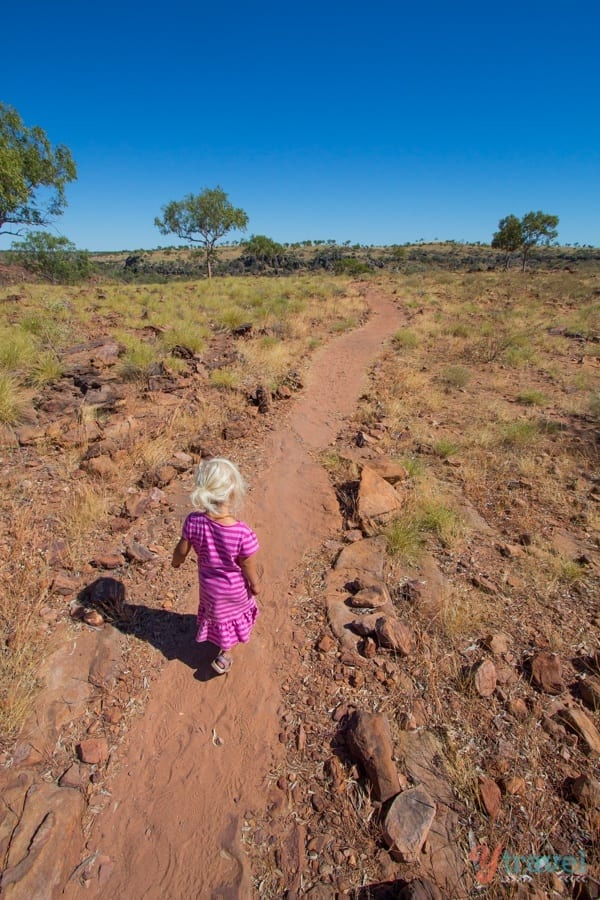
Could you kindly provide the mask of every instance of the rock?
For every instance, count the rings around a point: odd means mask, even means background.
[[[497,594],[498,590],[494,584],[489,579],[484,576],[479,574],[476,574],[471,577],[471,581],[473,585],[488,594],[493,595]]]
[[[169,484],[177,475],[177,469],[172,465],[164,465],[157,468],[151,475],[151,485],[157,487],[161,488]]]
[[[82,741],[77,745],[77,752],[81,762],[90,765],[96,765],[104,762],[108,759],[109,751],[107,740],[103,738],[90,738]]]
[[[589,676],[584,679],[580,679],[578,683],[578,689],[580,697],[587,706],[594,711],[600,710],[600,678],[597,676]]]
[[[482,697],[489,697],[493,695],[497,685],[497,675],[495,665],[489,660],[484,660],[476,666],[473,672],[473,683],[476,691]]]
[[[89,474],[102,479],[116,478],[119,473],[119,469],[116,463],[108,456],[101,455],[84,461],[80,467]]]
[[[486,646],[494,656],[501,657],[510,651],[511,637],[503,633],[488,634],[484,640],[485,647]]]
[[[527,786],[525,780],[519,776],[507,776],[502,778],[501,783],[501,789],[506,793],[512,796],[516,795],[525,796],[527,792]]]
[[[394,617],[381,617],[377,619],[375,626],[375,635],[379,646],[392,650],[398,653],[402,656],[408,656],[414,649],[415,642],[413,633],[409,626]]]
[[[519,697],[514,699],[510,699],[507,704],[507,710],[511,715],[520,720],[525,720],[529,714],[529,710],[525,701]]]
[[[88,679],[90,683],[100,688],[109,689],[115,686],[119,674],[122,655],[122,643],[123,639],[119,631],[115,629],[106,629],[98,636],[94,657],[90,665]]]
[[[317,644],[318,649],[322,652],[326,653],[338,646],[331,636],[326,634],[321,637]]]
[[[382,580],[384,563],[386,559],[387,542],[385,536],[380,536],[368,538],[344,547],[337,558],[333,568],[338,572],[347,571],[351,572],[353,577],[358,573],[364,573]]]
[[[571,794],[578,804],[584,807],[600,810],[600,782],[586,773],[577,777],[573,782],[571,786]]]
[[[367,659],[373,659],[377,654],[377,645],[375,640],[371,636],[366,636],[362,642],[361,647],[361,652],[363,656]]]
[[[77,789],[81,790],[84,786],[84,778],[80,766],[76,763],[74,763],[62,774],[57,783],[62,787]]]
[[[10,836],[8,852],[0,884],[2,896],[8,900],[20,900],[25,897],[31,900],[42,900],[60,895],[68,877],[77,863],[80,841],[80,824],[84,808],[84,799],[79,791],[65,789],[49,784],[42,783],[33,785],[27,792],[22,813]]]
[[[122,554],[117,551],[100,552],[93,557],[90,561],[92,566],[110,570],[121,567],[125,563],[125,559]]]
[[[133,493],[128,496],[125,502],[125,510],[128,517],[134,519],[138,518],[143,515],[150,503],[150,498],[148,495],[144,495],[137,493]]]
[[[346,602],[351,608],[361,608],[376,609],[392,601],[387,586],[383,583],[364,588],[348,598]]]
[[[17,429],[16,430],[16,435],[20,446],[27,446],[38,443],[45,437],[45,433],[44,429],[34,426],[28,425],[24,425]]]
[[[363,529],[367,534],[372,532],[377,525],[389,520],[404,504],[405,499],[396,489],[367,466],[362,468],[357,501],[357,512]]]
[[[126,546],[126,556],[132,561],[142,563],[151,561],[156,559],[156,554],[151,551],[143,545],[137,542],[132,542]]]
[[[545,693],[554,694],[558,694],[565,690],[565,685],[562,678],[561,665],[559,657],[554,653],[543,652],[536,655],[531,663],[531,672],[532,680],[537,687]]]
[[[388,720],[384,715],[357,710],[351,717],[346,730],[346,742],[351,754],[363,767],[371,783],[375,799],[384,802],[399,792],[400,788],[397,770],[392,758],[393,752]]]
[[[52,592],[65,596],[75,593],[79,588],[81,584],[80,580],[63,572],[56,574],[52,582],[51,589]]]
[[[365,465],[381,478],[393,485],[406,480],[408,476],[406,468],[399,460],[386,456],[383,456],[370,460]]]
[[[249,424],[241,420],[229,422],[223,429],[222,434],[223,439],[228,441],[233,440],[240,439],[245,436],[246,436],[249,430]]]
[[[383,824],[385,836],[393,852],[398,854],[401,860],[405,862],[415,862],[430,830],[436,811],[435,803],[423,787],[418,786],[400,793],[395,797],[385,815]]]
[[[480,800],[483,807],[491,819],[496,819],[500,811],[501,805],[501,791],[497,784],[491,779],[481,775],[478,780],[478,787]]]
[[[580,738],[585,746],[586,751],[594,756],[600,754],[600,734],[592,722],[582,710],[575,708],[564,708],[557,713],[557,717],[573,732]]]

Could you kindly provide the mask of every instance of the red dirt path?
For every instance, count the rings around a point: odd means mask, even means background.
[[[391,300],[372,291],[368,296],[372,316],[363,327],[335,339],[317,352],[289,419],[272,433],[261,455],[266,463],[255,478],[243,517],[258,531],[265,574],[260,604],[261,614],[249,645],[236,648],[234,667],[226,677],[213,677],[199,647],[197,677],[183,661],[171,660],[155,683],[144,717],[136,721],[113,763],[117,773],[109,783],[112,801],[96,821],[87,846],[113,859],[114,867],[106,885],[89,891],[88,895],[128,898],[243,898],[252,896],[252,874],[240,841],[242,819],[246,810],[264,809],[267,778],[284,751],[278,741],[280,685],[285,679],[283,648],[291,635],[288,602],[291,573],[301,564],[304,555],[339,533],[341,522],[336,497],[315,454],[327,448],[352,412],[366,382],[366,370],[381,350],[382,344],[402,323],[402,313]],[[186,602],[186,611],[196,611],[196,590]],[[81,893],[69,886],[67,897]]]

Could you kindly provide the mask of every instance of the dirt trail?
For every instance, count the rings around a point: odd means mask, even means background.
[[[290,626],[288,607],[290,574],[301,563],[303,555],[338,533],[341,522],[335,495],[314,454],[328,446],[351,414],[365,384],[367,367],[380,351],[383,342],[401,325],[402,314],[391,300],[373,291],[368,297],[372,314],[365,326],[335,339],[316,353],[305,386],[285,424],[272,433],[264,452],[265,468],[257,473],[244,515],[260,536],[266,584],[259,600],[261,614],[249,645],[238,647],[234,665],[228,676],[212,678],[208,661],[199,650],[195,677],[183,660],[172,660],[156,682],[145,714],[133,727],[117,761],[117,774],[109,785],[113,801],[96,821],[88,846],[111,857],[114,863],[112,875],[95,896],[138,898],[244,898],[252,895],[251,873],[239,839],[244,812],[264,808],[265,778],[278,761],[280,686]],[[186,602],[188,612],[196,611],[195,589]]]

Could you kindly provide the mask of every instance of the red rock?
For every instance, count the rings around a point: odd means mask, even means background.
[[[109,751],[107,740],[103,738],[92,738],[84,740],[76,746],[77,752],[80,759],[83,763],[90,765],[100,764],[104,762],[108,759]]]
[[[319,650],[326,653],[333,649],[337,646],[336,643],[331,636],[326,634],[322,636],[317,645]]]
[[[415,643],[413,632],[408,625],[393,617],[382,617],[377,619],[376,623],[375,632],[377,641],[380,646],[394,651],[403,656],[407,656],[413,652]]]
[[[384,823],[384,830],[386,838],[393,852],[397,853],[404,862],[415,862],[431,828],[436,812],[436,805],[425,789],[421,785],[398,794],[392,802],[385,816]]]
[[[82,463],[81,468],[85,470],[89,475],[95,476],[101,479],[107,478],[108,479],[117,477],[119,473],[119,468],[110,457],[101,455],[87,460]]]
[[[383,802],[398,793],[400,789],[397,769],[393,761],[393,751],[388,720],[384,715],[371,713],[364,711],[356,711],[351,718],[346,733],[346,739],[348,747],[353,756],[362,764],[371,783],[375,798]]]
[[[553,694],[558,694],[565,690],[565,685],[562,677],[561,662],[558,656],[553,653],[541,652],[532,660],[531,667],[531,673],[534,684],[540,689],[546,693]]]
[[[481,801],[486,811],[491,819],[496,819],[500,811],[501,805],[501,791],[497,784],[491,779],[480,775],[478,787]]]
[[[128,516],[134,519],[139,518],[146,510],[150,502],[150,497],[146,495],[136,494],[132,494],[125,500],[125,508]]]
[[[357,501],[357,510],[363,529],[371,529],[371,523],[384,521],[388,519],[404,505],[405,499],[396,489],[367,466],[362,469]]]
[[[381,535],[376,537],[368,538],[345,547],[340,553],[334,565],[336,571],[350,571],[353,577],[361,573],[376,577],[382,580],[384,563],[387,557],[387,542],[385,536]]]
[[[385,583],[364,588],[348,598],[347,603],[351,608],[363,608],[376,609],[390,602],[391,598]]]
[[[388,456],[383,456],[368,461],[367,466],[380,477],[392,485],[406,480],[409,475],[404,465],[398,460]]]
[[[510,795],[516,795],[525,796],[527,792],[527,788],[525,780],[519,776],[507,776],[502,778],[501,785],[503,791]]]
[[[78,850],[80,842],[77,838],[84,807],[83,797],[80,792],[42,783],[33,785],[27,792],[23,810],[18,822],[11,834],[1,882],[2,896],[9,900],[20,898],[47,898],[59,896],[78,861]]]
[[[126,562],[122,554],[117,552],[108,552],[106,553],[99,553],[92,558],[91,563],[94,567],[107,569],[110,570],[121,567]]]
[[[525,701],[519,698],[509,700],[507,706],[508,712],[516,718],[524,721],[529,715],[529,710]]]
[[[137,542],[132,542],[126,546],[126,554],[129,559],[135,562],[143,563],[156,559],[156,554],[152,553],[148,548]]]
[[[497,685],[497,678],[496,669],[493,663],[489,660],[485,660],[476,666],[473,675],[473,683],[478,694],[483,697],[489,697],[493,695]]]
[[[582,678],[578,683],[578,690],[582,700],[588,707],[594,711],[600,710],[600,678],[596,676],[589,676],[584,679]]]
[[[76,789],[81,789],[84,785],[84,778],[80,766],[76,763],[74,763],[62,774],[57,783],[62,787],[66,787]]]
[[[51,587],[51,592],[61,594],[59,595],[67,596],[79,590],[81,584],[79,580],[65,573],[58,573],[53,579]]]
[[[600,782],[587,774],[583,774],[576,778],[571,785],[571,792],[573,797],[577,803],[584,807],[600,810]]]
[[[507,635],[503,633],[496,633],[494,634],[489,634],[484,641],[485,646],[487,647],[494,656],[502,656],[510,651],[511,638]]]
[[[600,755],[600,735],[595,726],[585,713],[581,710],[576,708],[564,708],[557,713],[558,718],[573,732],[580,738],[584,745],[584,749],[589,753],[595,756]]]

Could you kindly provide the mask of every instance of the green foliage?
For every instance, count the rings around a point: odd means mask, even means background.
[[[26,400],[22,393],[17,381],[9,375],[5,374],[0,374],[0,424],[17,424],[22,420],[26,404]]]
[[[419,341],[417,334],[413,331],[406,328],[402,328],[395,332],[392,338],[392,342],[397,349],[410,349],[414,348],[418,345]]]
[[[521,251],[522,255],[522,267],[524,272],[528,255],[533,247],[540,245],[548,245],[557,238],[559,217],[538,211],[525,213],[521,220],[512,214],[500,220],[498,227],[498,231],[494,233],[491,244],[492,248],[507,251],[506,268],[508,268],[511,253]]]
[[[228,199],[228,195],[218,186],[213,189],[206,188],[198,195],[190,194],[180,201],[172,201],[162,208],[163,217],[156,217],[154,224],[164,235],[173,233],[181,238],[204,246],[207,276],[212,277],[212,261],[216,254],[215,244],[226,234],[235,229],[245,231],[249,218],[243,209],[234,207]]]
[[[533,389],[529,389],[520,392],[516,398],[518,402],[527,405],[544,405],[546,402],[546,397],[543,392]]]
[[[251,256],[264,263],[270,266],[276,266],[278,259],[284,255],[285,251],[282,245],[263,235],[252,235],[245,244],[244,249],[245,255]]]
[[[69,284],[77,283],[90,277],[93,269],[90,253],[79,249],[65,237],[57,237],[46,232],[30,232],[22,242],[13,242],[10,257],[11,261],[19,264],[29,271],[54,283]]]
[[[465,367],[458,365],[450,365],[445,367],[444,367],[441,373],[441,381],[450,387],[461,388],[465,387],[471,379],[471,371]]]
[[[343,274],[353,276],[370,273],[371,269],[370,266],[355,257],[346,257],[341,259],[336,260],[334,264],[334,270],[336,274]]]
[[[54,216],[59,215],[66,204],[65,185],[76,178],[76,167],[69,150],[63,144],[53,148],[43,130],[39,126],[26,127],[17,111],[4,103],[0,102],[0,233],[19,234],[18,230],[2,229],[6,226],[46,226]]]

